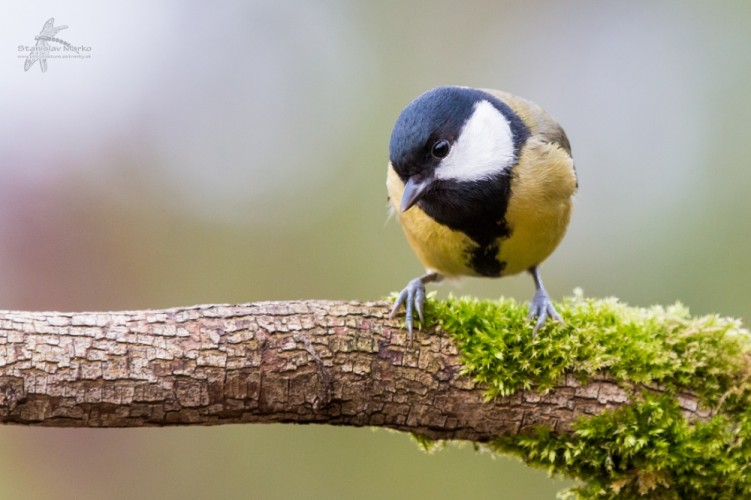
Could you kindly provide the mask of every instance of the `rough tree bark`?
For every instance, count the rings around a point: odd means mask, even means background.
[[[449,338],[429,330],[418,332],[415,344],[408,346],[401,322],[387,320],[389,305],[383,302],[294,301],[227,305],[204,305],[163,310],[101,313],[0,312],[0,421],[6,423],[53,426],[100,427],[153,426],[190,424],[207,425],[244,422],[284,422],[387,427],[440,439],[486,440],[544,422],[565,433],[578,415],[595,414],[628,401],[627,393],[605,376],[583,385],[568,376],[548,394],[527,391],[489,402],[483,400],[484,389],[461,373],[457,350]],[[684,394],[680,399],[686,414],[696,414],[696,399]]]

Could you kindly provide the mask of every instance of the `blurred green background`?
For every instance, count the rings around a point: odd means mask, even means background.
[[[749,320],[751,209],[751,2],[444,1],[418,2],[146,2],[14,2],[4,6],[0,22],[0,305],[9,310],[111,310],[296,298],[379,299],[422,271],[394,220],[387,221],[385,182],[388,137],[398,112],[417,94],[440,83],[502,88],[540,103],[563,124],[572,143],[581,184],[572,225],[560,249],[542,266],[546,286],[557,299],[579,286],[590,296],[617,296],[636,306],[682,301],[696,313],[716,312]],[[403,435],[383,431],[324,427],[240,425],[211,428],[82,430],[0,427],[0,493],[10,499],[391,498],[550,498],[566,484],[508,458],[492,459],[465,446],[426,456]],[[92,46],[91,60],[50,60],[44,75],[37,64],[25,73],[16,46],[30,45],[49,16],[68,28],[57,35],[72,44]],[[439,292],[529,300],[534,287],[525,276],[500,280],[469,280],[441,286]]]

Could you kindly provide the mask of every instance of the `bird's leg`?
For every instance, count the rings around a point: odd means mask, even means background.
[[[535,336],[538,330],[545,322],[548,317],[563,324],[563,320],[554,307],[547,292],[544,287],[536,266],[529,269],[530,273],[534,279],[536,290],[530,304],[529,320],[537,319],[533,331],[533,336]]]
[[[424,323],[423,308],[426,296],[425,287],[425,283],[438,282],[443,279],[443,275],[436,272],[431,272],[419,277],[411,280],[398,296],[390,313],[389,318],[393,318],[402,304],[404,304],[406,312],[405,317],[405,321],[409,336],[409,342],[412,343],[413,321],[413,310],[416,310],[421,323]]]

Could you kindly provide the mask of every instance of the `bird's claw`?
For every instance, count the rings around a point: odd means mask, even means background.
[[[536,320],[533,330],[533,337],[535,336],[540,327],[544,324],[548,317],[560,323],[564,323],[560,315],[554,307],[546,291],[541,288],[536,291],[530,304],[529,320]]]
[[[405,322],[408,333],[408,339],[411,346],[413,337],[413,320],[414,310],[416,310],[420,322],[424,323],[423,307],[425,302],[426,294],[425,285],[421,278],[415,278],[409,282],[405,288],[400,292],[395,301],[392,309],[389,318],[393,319],[403,303],[405,307]]]

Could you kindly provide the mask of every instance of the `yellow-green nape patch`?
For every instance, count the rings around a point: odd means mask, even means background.
[[[667,307],[636,308],[627,306],[616,299],[585,299],[580,292],[556,305],[566,324],[548,321],[533,338],[531,324],[527,319],[528,306],[509,299],[484,301],[468,298],[450,298],[446,301],[428,301],[425,308],[428,321],[435,322],[456,341],[460,351],[464,372],[487,386],[487,398],[507,396],[524,389],[549,390],[568,372],[583,380],[599,372],[606,372],[617,381],[627,384],[660,383],[668,390],[684,387],[697,392],[703,405],[714,407],[722,401],[727,405],[733,401],[735,388],[747,378],[748,364],[742,353],[750,351],[751,339],[738,320],[711,315],[691,318],[688,309],[679,304]]]

